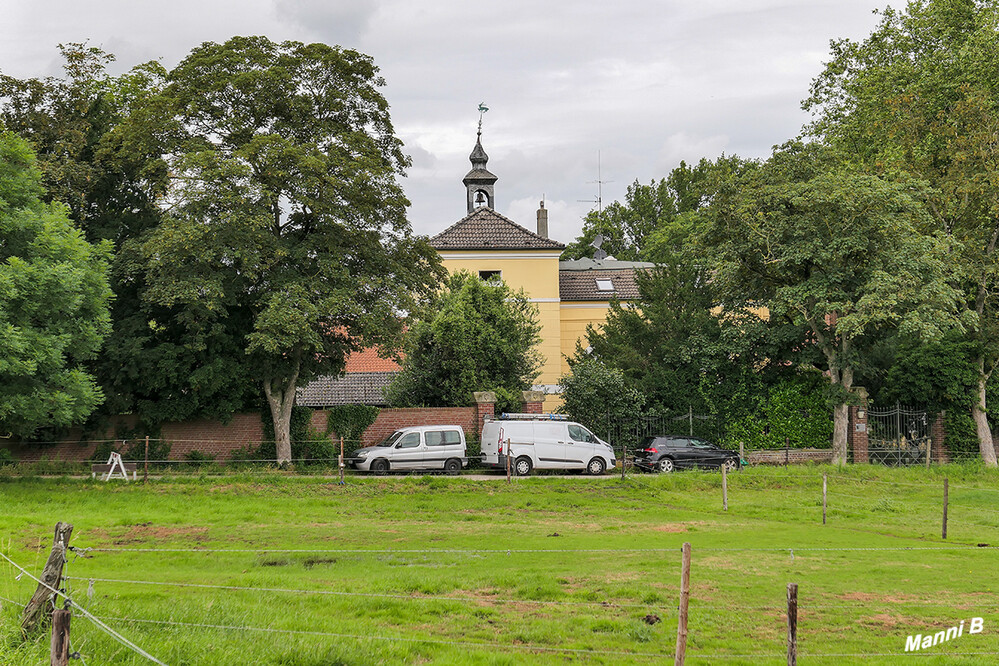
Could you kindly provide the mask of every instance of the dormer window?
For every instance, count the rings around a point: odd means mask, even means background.
[[[608,279],[596,279],[597,290],[603,292],[613,292],[614,288],[612,280]]]

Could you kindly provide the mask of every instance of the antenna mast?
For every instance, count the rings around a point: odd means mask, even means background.
[[[577,200],[581,202],[597,203],[598,211],[598,219],[602,219],[602,185],[606,183],[611,183],[615,181],[606,181],[602,180],[601,157],[601,151],[598,151],[598,178],[594,181],[587,181],[588,184],[598,184],[598,189],[597,198],[594,200]]]

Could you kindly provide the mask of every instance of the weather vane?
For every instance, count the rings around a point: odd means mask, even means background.
[[[480,114],[479,122],[478,127],[478,134],[481,135],[483,114],[489,110],[487,106],[486,106],[484,102],[480,102],[478,106],[478,110]]]

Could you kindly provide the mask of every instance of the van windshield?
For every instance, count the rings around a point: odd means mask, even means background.
[[[381,442],[374,445],[377,447],[392,447],[404,433],[401,431],[396,431],[391,435]]]

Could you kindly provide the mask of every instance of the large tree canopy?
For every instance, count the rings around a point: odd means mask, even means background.
[[[814,82],[805,106],[817,116],[808,132],[838,150],[845,159],[856,162],[877,174],[909,174],[930,184],[925,198],[932,216],[922,227],[923,233],[944,232],[956,241],[950,260],[961,266],[966,310],[974,315],[969,333],[980,351],[975,361],[979,369],[978,398],[971,403],[982,457],[990,466],[997,463],[986,413],[986,383],[999,362],[999,303],[995,302],[999,279],[999,133],[999,5],[986,0],[917,0],[909,3],[905,11],[884,10],[880,24],[868,38],[860,42],[845,40],[834,42],[831,62]]]
[[[223,418],[258,401],[250,397],[260,392],[248,375],[242,341],[248,324],[245,316],[210,322],[195,322],[182,305],[166,306],[140,298],[146,287],[142,261],[130,243],[161,222],[161,204],[168,187],[168,164],[163,158],[165,124],[150,99],[162,91],[167,72],[158,62],[144,63],[117,77],[106,72],[115,57],[95,47],[75,43],[60,46],[65,76],[24,80],[0,75],[0,113],[9,128],[30,141],[37,151],[46,200],[66,202],[72,219],[91,241],[112,240],[116,251],[110,275],[115,298],[111,310],[113,326],[107,345],[91,365],[106,398],[103,409],[108,414],[136,413],[142,424],[155,428],[158,422],[202,417]]]
[[[536,309],[522,292],[513,292],[503,281],[486,282],[466,272],[459,272],[449,277],[443,290],[432,299],[407,335],[406,352],[402,371],[390,389],[390,402],[402,406],[451,406],[472,404],[472,392],[501,389],[509,393],[529,389],[539,372],[541,360],[535,346],[540,340],[540,326]]]
[[[819,367],[827,373],[835,402],[833,444],[835,462],[846,463],[848,405],[858,353],[875,333],[890,327],[910,336],[939,337],[959,319],[949,316],[957,310],[961,294],[950,286],[953,276],[946,256],[951,244],[920,232],[928,215],[915,182],[893,182],[843,167],[816,147],[789,143],[758,168],[746,170],[703,211],[705,219],[699,242],[716,260],[713,279],[725,309],[733,312],[766,306],[770,318],[800,326],[807,333],[798,346],[803,354],[821,353]]]
[[[354,51],[320,44],[274,43],[263,37],[236,37],[223,44],[204,43],[168,74],[168,86],[145,110],[169,160],[173,183],[168,197],[169,217],[133,248],[138,259],[133,275],[146,271],[145,301],[181,309],[181,324],[198,332],[240,321],[245,328],[239,343],[246,356],[245,365],[262,388],[274,417],[278,462],[290,460],[289,422],[297,386],[320,373],[340,373],[348,353],[370,344],[394,344],[415,301],[436,285],[440,269],[437,255],[424,241],[413,236],[405,214],[407,201],[396,179],[409,164],[393,131],[386,101],[377,88],[384,84],[370,58]]]
[[[29,437],[40,427],[66,427],[85,419],[103,397],[83,363],[94,356],[110,329],[108,305],[111,293],[106,280],[111,247],[106,243],[93,247],[69,219],[65,205],[42,202],[41,176],[27,143],[7,131],[0,133],[0,432]]]

